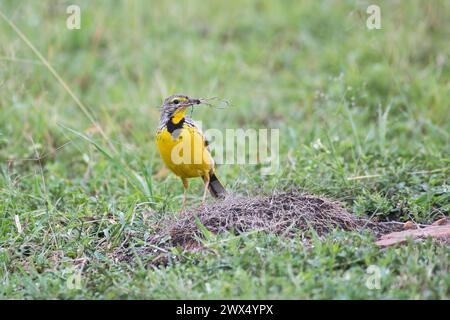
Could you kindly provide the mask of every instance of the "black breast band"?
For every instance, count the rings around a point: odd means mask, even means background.
[[[167,123],[167,128],[168,132],[172,134],[175,130],[180,129],[181,129],[185,121],[185,118],[183,118],[176,124],[172,123],[172,117]]]

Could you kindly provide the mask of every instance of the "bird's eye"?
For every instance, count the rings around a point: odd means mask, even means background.
[[[179,104],[180,101],[177,99],[176,99],[171,102],[174,104]]]

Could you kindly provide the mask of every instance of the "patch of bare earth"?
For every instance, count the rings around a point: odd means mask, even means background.
[[[395,245],[400,245],[406,243],[410,239],[415,241],[419,241],[424,239],[430,237],[434,239],[439,242],[445,243],[450,245],[450,220],[447,218],[443,218],[436,221],[431,225],[421,228],[415,225],[410,221],[409,221],[403,225],[405,230],[382,235],[376,243],[379,247],[387,247]]]

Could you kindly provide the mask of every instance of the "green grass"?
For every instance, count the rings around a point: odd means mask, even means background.
[[[232,101],[232,107],[224,109],[198,108],[192,116],[208,128],[280,128],[280,167],[274,176],[260,176],[258,166],[223,165],[217,170],[231,192],[253,195],[296,185],[311,193],[320,194],[343,201],[353,214],[384,220],[431,222],[450,213],[450,112],[450,48],[448,44],[450,7],[447,1],[380,2],[382,30],[368,31],[365,25],[367,2],[265,1],[192,1],[179,3],[138,1],[98,3],[76,0],[82,11],[82,29],[72,31],[65,28],[67,1],[0,1],[0,10],[15,23],[67,83],[104,130],[107,140],[102,136],[62,86],[6,22],[0,18],[2,40],[0,44],[0,298],[440,298],[450,298],[449,247],[431,242],[381,250],[374,246],[372,237],[337,231],[322,242],[315,240],[313,248],[305,248],[299,239],[290,240],[262,234],[247,235],[215,245],[213,252],[187,254],[174,247],[172,255],[176,257],[166,268],[145,268],[152,256],[141,256],[135,266],[114,260],[114,251],[126,240],[132,248],[141,246],[153,232],[156,221],[179,210],[183,185],[172,175],[157,177],[163,165],[156,150],[153,136],[159,120],[158,107],[164,97],[177,91],[199,97],[218,96]],[[366,288],[367,268],[373,264],[381,269],[380,290]],[[192,180],[188,201],[192,207],[200,203],[203,183]],[[80,288],[71,289],[66,282],[80,271]],[[23,231],[19,234],[14,218],[18,218]]]

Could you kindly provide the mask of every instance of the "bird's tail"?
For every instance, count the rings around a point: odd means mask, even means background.
[[[212,196],[216,198],[224,198],[226,194],[226,190],[214,172],[210,171],[210,179],[209,183],[208,188]]]

